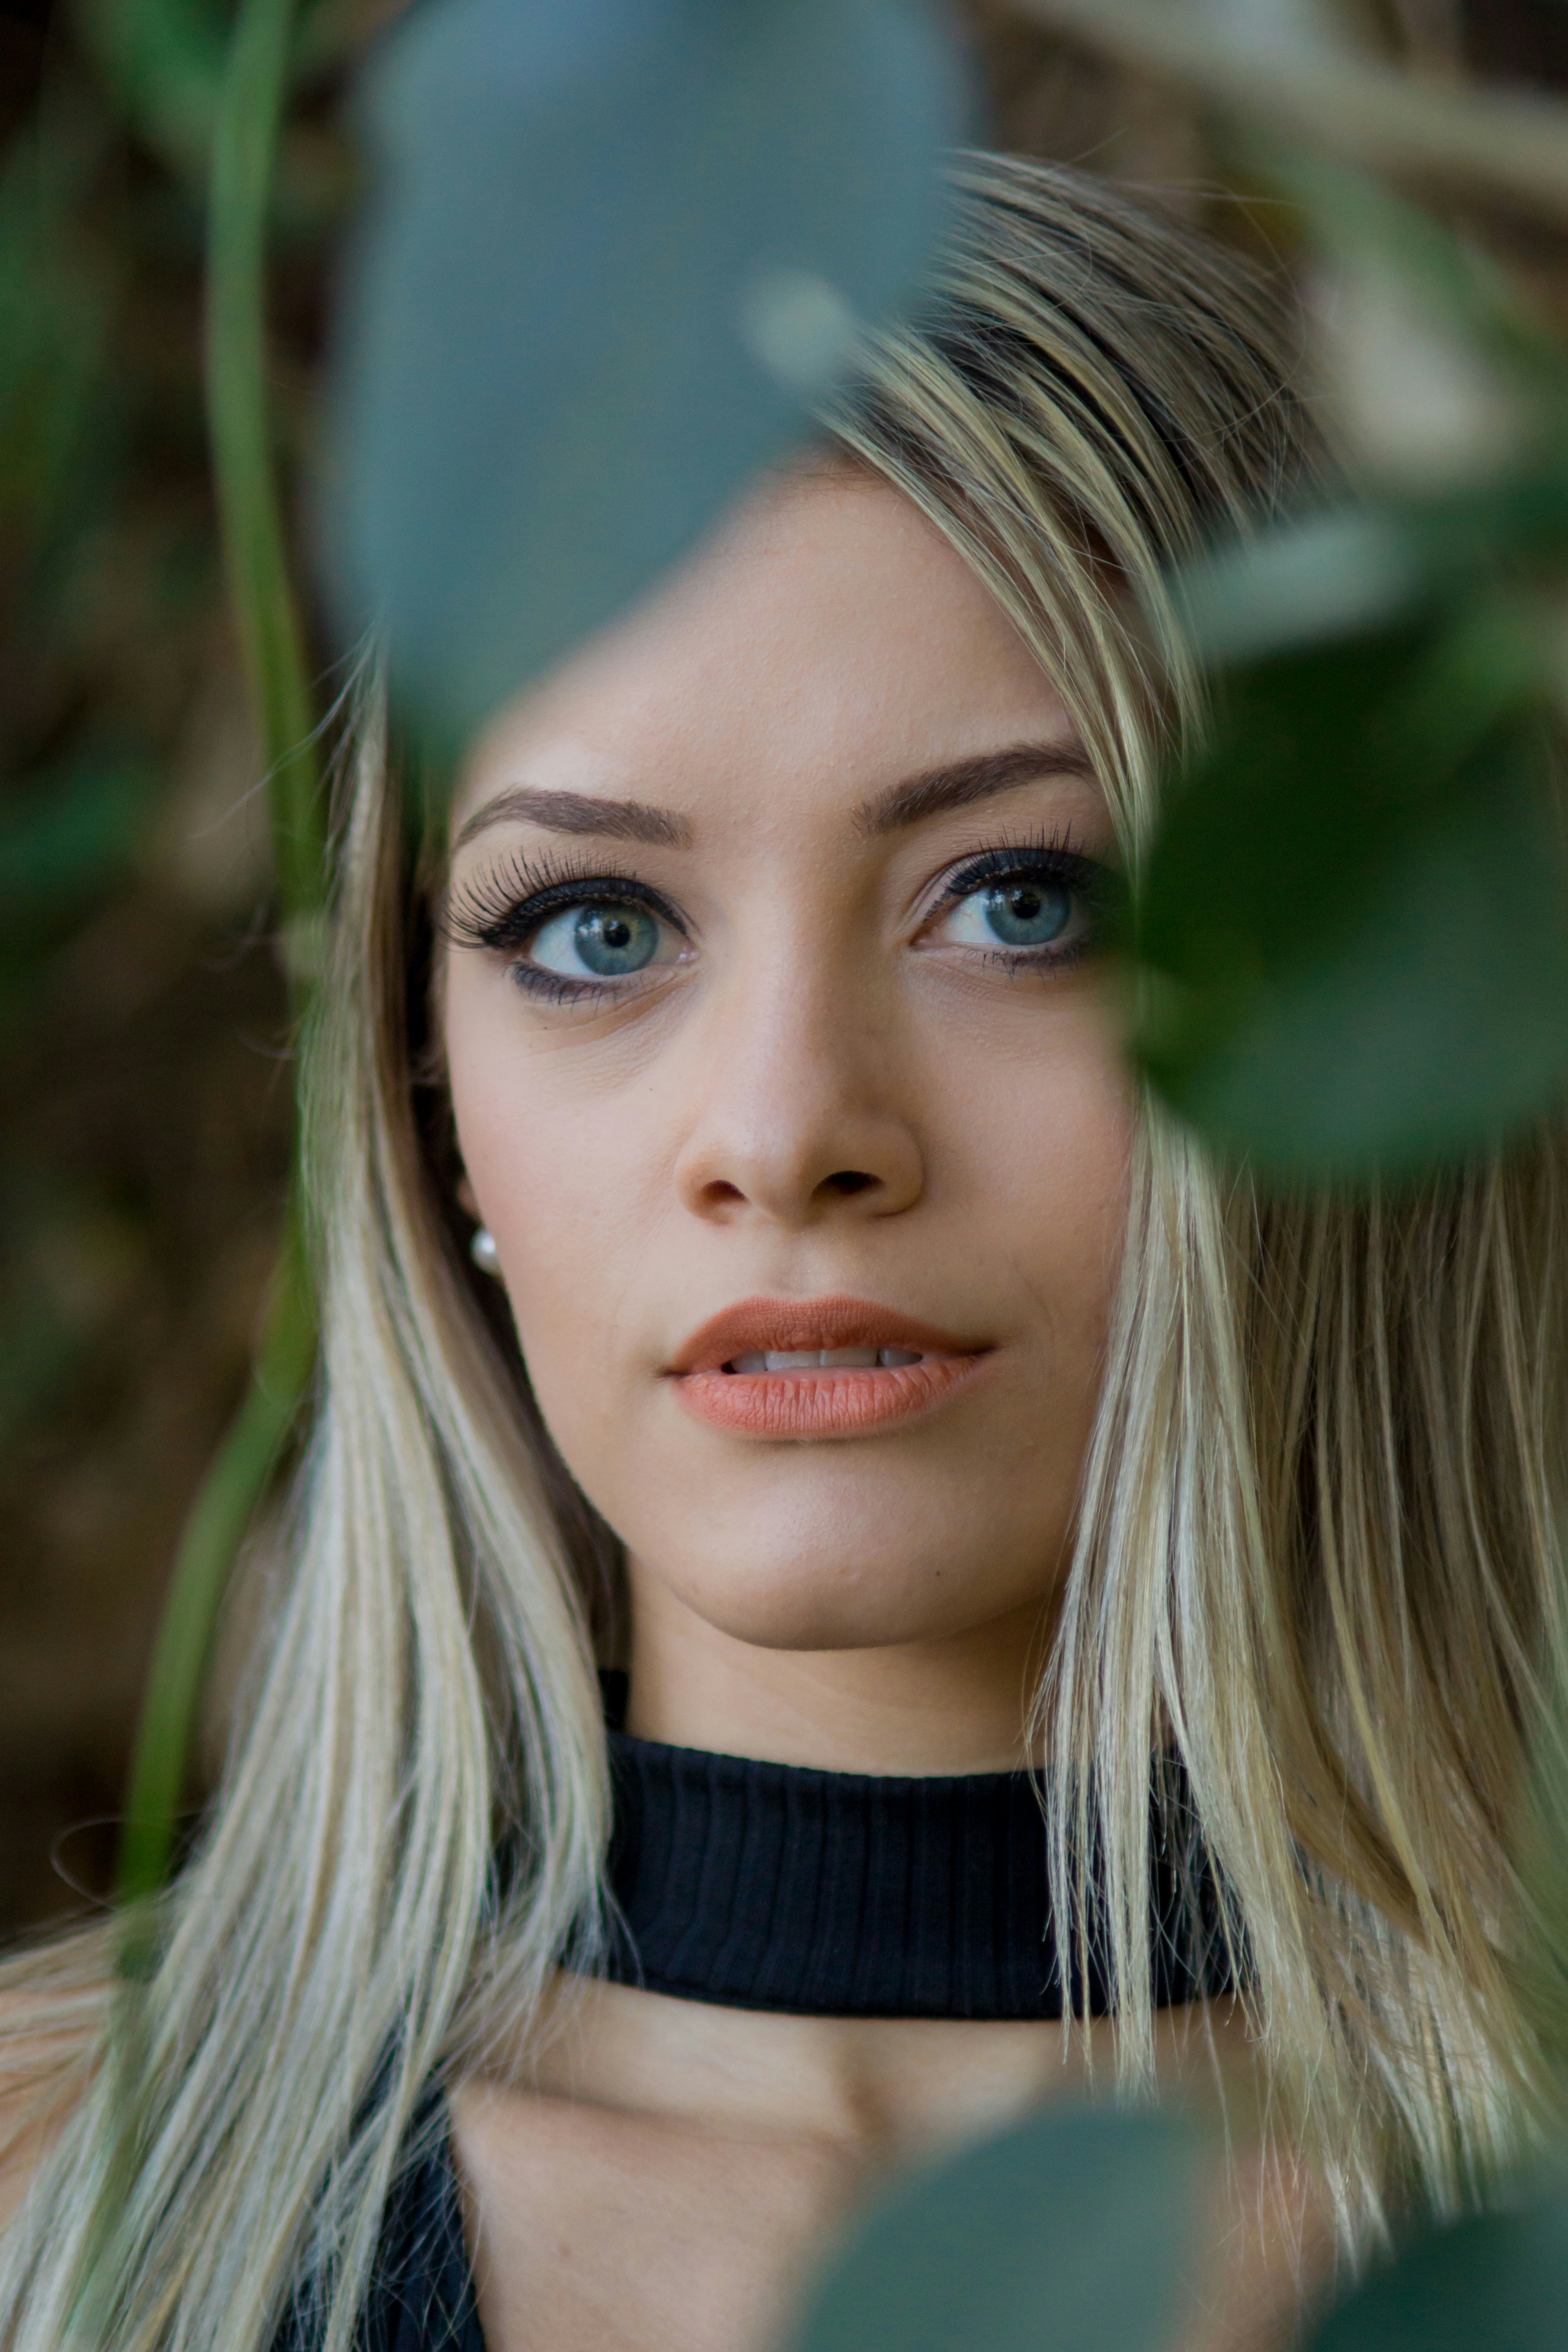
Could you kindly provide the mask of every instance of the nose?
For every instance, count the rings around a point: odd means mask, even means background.
[[[851,992],[813,988],[795,968],[762,977],[718,1013],[697,1045],[702,1075],[675,1175],[683,1204],[708,1222],[732,1223],[752,1216],[784,1228],[801,1231],[837,1218],[878,1219],[912,1207],[925,1187],[922,1150],[888,1039]]]

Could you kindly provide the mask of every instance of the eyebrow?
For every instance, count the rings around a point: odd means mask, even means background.
[[[691,838],[691,824],[682,814],[633,800],[622,800],[563,791],[516,786],[501,792],[465,821],[453,844],[454,853],[487,828],[501,822],[521,820],[563,834],[617,839],[668,847],[689,847]]]
[[[856,813],[856,827],[866,835],[881,835],[998,794],[1022,783],[1060,774],[1094,782],[1097,774],[1086,750],[1074,739],[1052,742],[1023,743],[940,766],[902,781],[863,803]]]
[[[861,804],[855,814],[857,830],[877,837],[1054,774],[1095,781],[1094,766],[1079,742],[1068,740],[1019,744],[940,766],[903,780]],[[489,827],[509,821],[521,821],[566,835],[632,841],[657,846],[690,847],[693,829],[683,814],[637,801],[518,785],[495,795],[464,823],[453,843],[454,853]]]

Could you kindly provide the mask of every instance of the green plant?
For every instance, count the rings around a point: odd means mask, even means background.
[[[294,0],[241,0],[214,114],[208,199],[206,394],[224,562],[268,776],[277,885],[296,1018],[305,1017],[313,963],[312,940],[327,903],[326,835],[315,722],[301,625],[285,545],[267,389],[267,224],[293,26]],[[128,1919],[125,1967],[133,1977],[146,1964],[148,1908],[169,1868],[205,1668],[230,1567],[303,1399],[313,1355],[313,1305],[296,1205],[291,1207],[250,1390],[195,1501],[177,1558],[133,1759],[117,1888]]]
[[[1267,176],[1341,293],[1382,284],[1396,320],[1383,362],[1448,373],[1448,422],[1413,463],[1363,448],[1355,495],[1193,575],[1191,635],[1214,679],[1215,724],[1173,787],[1170,819],[1135,895],[1129,940],[1142,1067],[1216,1146],[1290,1178],[1394,1181],[1553,1107],[1568,1069],[1568,927],[1554,826],[1563,574],[1568,564],[1568,364],[1469,243],[1388,191],[1413,173],[1568,214],[1568,134],[1555,113],[1416,88],[1331,41],[1252,48],[1188,11],[1131,0],[1026,0],[1026,11],[1194,81],[1247,123],[1282,125],[1303,146],[1268,159]],[[377,72],[369,100],[381,178],[361,243],[341,382],[329,535],[336,606],[347,630],[380,629],[404,711],[443,748],[631,597],[694,540],[743,478],[784,445],[855,331],[910,289],[938,225],[934,156],[963,124],[963,78],[931,26],[891,0],[773,0],[742,12],[672,6],[656,39],[631,0],[500,8],[495,0],[435,0]],[[164,3],[150,12],[100,5],[95,39],[163,153],[209,190],[209,410],[228,574],[271,776],[278,881],[297,1011],[304,1010],[325,886],[311,699],[279,508],[266,394],[265,272],[271,173],[293,33],[288,0],[244,0],[226,47],[210,16]],[[1157,2340],[1173,2311],[1193,2175],[1181,2135],[1147,2119],[1057,2118],[966,2160],[894,2203],[821,2294],[802,2341],[816,2352],[855,2341],[899,2352],[1040,2341],[1047,2293],[1053,2341],[1131,2347]],[[229,1562],[298,1409],[311,1356],[310,1293],[290,1235],[252,1391],[191,1517],[139,1744],[121,1871],[132,1983],[144,1966],[174,1837],[203,1664]],[[1426,2242],[1330,2323],[1324,2352],[1490,2325],[1492,2342],[1542,2343],[1568,2249],[1568,2210],[1549,2189],[1518,2212]],[[1087,2290],[1068,2312],[1061,2280],[1106,2275],[1097,2210],[1142,2232],[1121,2304]],[[83,284],[58,337],[84,349],[104,291]],[[134,2158],[134,2009],[127,2036],[128,2160]],[[489,232],[499,206],[529,226],[504,246]],[[68,472],[68,409],[45,475]]]
[[[1419,420],[1419,393],[1447,392],[1423,437],[1350,439],[1351,489],[1247,549],[1221,551],[1185,584],[1191,638],[1213,682],[1213,725],[1172,784],[1168,819],[1135,888],[1127,940],[1137,1057],[1157,1088],[1220,1150],[1288,1180],[1397,1182],[1550,1111],[1568,1074],[1568,915],[1557,799],[1563,588],[1568,562],[1568,362],[1481,255],[1372,175],[1420,168],[1568,208],[1568,124],[1503,102],[1424,94],[1324,37],[1249,51],[1190,13],[1120,4],[1105,22],[1111,37],[1316,142],[1268,159],[1268,174],[1348,320],[1330,357],[1347,379],[1381,365],[1384,395]],[[653,146],[640,188],[673,268],[669,313],[649,316],[629,201],[612,205],[578,304],[557,299],[530,256],[503,281],[470,264],[490,147],[518,134],[540,178],[495,180],[552,229],[550,252],[582,253],[554,208],[581,131],[543,39],[497,111],[475,86],[486,0],[452,0],[384,74],[377,99],[385,176],[361,279],[339,513],[351,611],[383,614],[402,693],[437,729],[462,729],[617,606],[684,545],[778,434],[778,385],[737,363],[744,256],[712,230],[712,179]],[[802,2351],[955,2352],[976,2342],[1121,2347],[1169,2340],[1179,2318],[1193,2148],[1151,2117],[1047,2118],[895,2196],[823,2285],[800,2335]],[[1522,2347],[1568,2263],[1568,2211],[1551,2202],[1424,2243],[1331,2322],[1324,2347],[1420,2339],[1434,2313],[1489,2310]],[[623,373],[634,362],[675,396],[668,415],[719,413],[711,465],[685,468],[651,402],[629,430]],[[599,122],[642,163],[611,45]],[[413,320],[450,320],[441,367],[413,352]],[[810,247],[786,259],[834,291],[854,283]],[[508,300],[537,333],[524,356],[496,321]],[[754,46],[787,26],[805,60],[806,13],[781,11]],[[1030,8],[1096,37],[1100,10]],[[467,569],[472,601],[442,612],[433,597]],[[478,160],[472,176],[453,173],[459,123]],[[492,423],[495,386],[510,392],[506,431]]]

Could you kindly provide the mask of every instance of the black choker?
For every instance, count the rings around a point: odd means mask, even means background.
[[[614,1980],[679,1997],[747,2009],[824,2015],[1017,2019],[1105,2014],[1109,2005],[1103,1958],[1091,1937],[1088,1973],[1065,2005],[1049,1936],[1051,1911],[1044,1825],[1035,1785],[1026,1773],[912,1779],[834,1773],[667,1746],[610,1733],[616,1820],[608,1877],[619,1915],[605,1972]],[[1168,2008],[1229,1987],[1226,1969],[1215,1964],[1213,1887],[1201,1881],[1195,1901],[1184,1901],[1175,1871],[1158,1863],[1152,1963],[1155,2005]]]

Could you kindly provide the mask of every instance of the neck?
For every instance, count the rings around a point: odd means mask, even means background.
[[[977,1627],[868,1648],[768,1648],[733,1637],[692,1612],[655,1576],[634,1562],[631,1566],[630,1694],[626,1728],[634,1738],[831,1771],[910,1776],[1007,1771],[1036,1759],[1024,1740],[1030,1695],[1042,1652],[1043,1613],[1037,1602]]]

